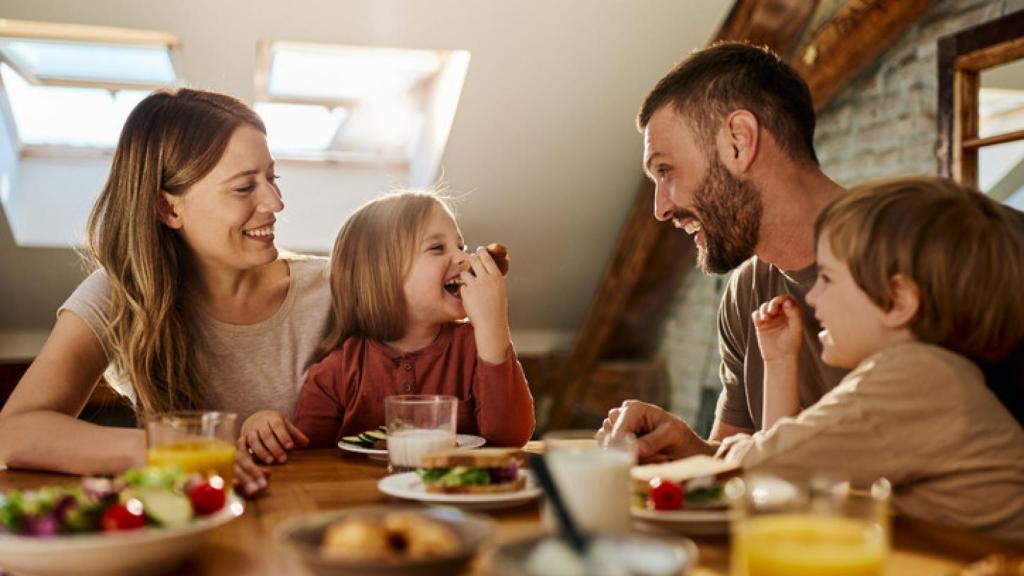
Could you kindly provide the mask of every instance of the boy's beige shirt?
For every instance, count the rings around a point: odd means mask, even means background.
[[[857,485],[866,485],[880,477],[887,477],[894,485],[893,504],[898,513],[945,525],[976,530],[1024,546],[1024,430],[986,386],[979,368],[963,357],[936,346],[913,342],[890,347],[866,359],[818,402],[794,417],[781,420],[769,430],[727,438],[718,454],[747,468],[808,474],[818,471],[840,472]]]

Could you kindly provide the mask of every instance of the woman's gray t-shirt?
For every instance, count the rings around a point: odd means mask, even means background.
[[[330,305],[330,292],[328,280],[329,260],[317,257],[293,257],[284,259],[289,264],[290,284],[285,300],[272,317],[256,324],[237,325],[221,322],[201,313],[195,318],[199,333],[194,350],[200,361],[202,376],[206,382],[211,404],[207,408],[238,413],[241,422],[254,412],[266,409],[275,410],[290,418],[292,414],[307,371],[314,362],[316,349],[326,332]],[[110,287],[106,272],[100,268],[84,280],[58,310],[58,314],[67,309],[84,320],[96,335],[109,359],[113,357],[113,347],[107,332]],[[131,388],[108,369],[107,378],[116,390],[134,400]]]

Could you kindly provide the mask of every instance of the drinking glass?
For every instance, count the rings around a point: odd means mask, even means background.
[[[852,490],[848,482],[822,476],[806,481],[767,475],[757,475],[731,480],[726,487],[726,492],[735,513],[731,526],[732,536],[731,564],[733,576],[878,576],[882,574],[889,547],[890,535],[888,514],[891,486],[887,480],[879,479],[866,491]]]
[[[630,508],[631,490],[630,471],[636,462],[636,437],[631,433],[622,433],[606,436],[600,445],[595,439],[593,430],[553,431],[543,436],[545,460],[561,496],[576,523],[583,531],[591,533],[624,533],[629,531],[631,523]],[[550,531],[557,526],[549,504],[545,503],[542,519]]]
[[[145,418],[147,441],[147,462],[149,466],[162,467],[178,466],[187,473],[197,472],[205,476],[219,475],[229,487],[233,481],[237,414],[209,411],[177,411],[150,415]]]
[[[457,405],[458,400],[455,396],[439,395],[400,395],[385,397],[385,419],[388,430],[389,471],[394,473],[414,470],[420,466],[420,458],[423,454],[438,450],[448,449],[456,446]]]

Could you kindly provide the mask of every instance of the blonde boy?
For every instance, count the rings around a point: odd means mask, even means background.
[[[818,280],[807,298],[821,324],[822,358],[827,364],[855,369],[833,390],[791,419],[799,410],[795,365],[802,339],[799,309],[782,297],[763,305],[752,317],[765,363],[765,431],[728,439],[718,453],[746,468],[840,472],[862,486],[883,475],[894,484],[894,507],[903,514],[944,524],[978,530],[1024,545],[1024,428],[986,386],[982,373],[971,360],[1001,360],[1024,340],[1024,309],[1019,300],[1024,280],[1024,241],[1008,210],[983,195],[938,178],[906,178],[870,184],[843,195],[824,210],[816,223]]]

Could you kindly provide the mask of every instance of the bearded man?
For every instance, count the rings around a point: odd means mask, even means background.
[[[645,462],[669,460],[700,453],[713,454],[722,440],[735,434],[756,432],[762,428],[764,366],[750,314],[776,296],[790,295],[799,303],[805,325],[799,368],[800,407],[808,407],[837,385],[847,371],[826,366],[821,360],[820,326],[804,299],[816,279],[813,233],[815,220],[821,209],[844,190],[822,172],[813,148],[815,117],[809,89],[798,73],[767,49],[739,43],[720,43],[692,54],[661,79],[647,96],[637,120],[644,137],[644,170],[655,185],[654,213],[658,221],[669,221],[692,236],[698,248],[698,266],[707,273],[723,273],[734,270],[718,312],[722,389],[709,442],[701,439],[679,418],[658,407],[632,400],[611,411],[598,436],[623,430],[637,434],[640,460]]]

